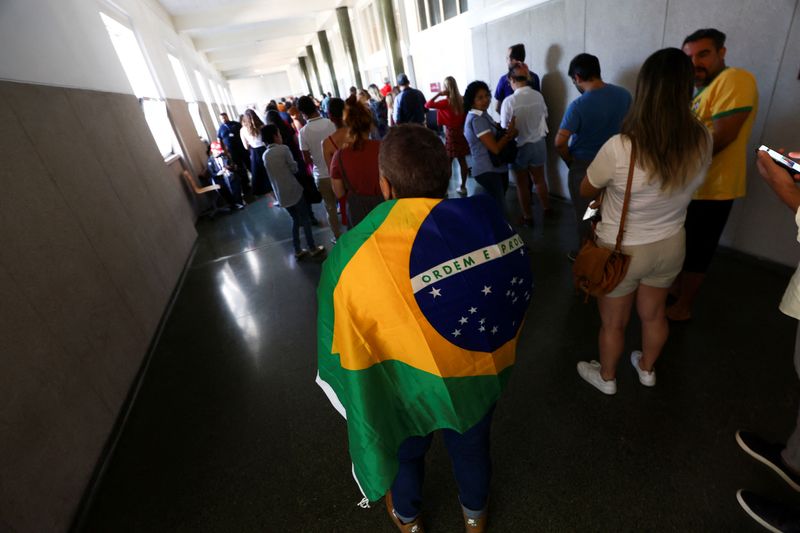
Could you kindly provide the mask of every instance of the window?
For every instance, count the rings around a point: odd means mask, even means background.
[[[461,14],[467,11],[468,7],[468,0],[416,0],[420,31]]]
[[[177,141],[167,113],[166,104],[159,91],[154,78],[149,68],[143,52],[132,29],[103,12],[99,13],[134,93],[139,99],[149,128],[163,157],[167,157],[176,153]]]
[[[202,123],[199,112],[199,108],[195,96],[188,78],[184,69],[179,59],[168,53],[168,58],[178,81],[179,86],[183,96],[188,105],[190,115],[194,126],[200,139],[204,141],[208,142],[208,136]]]

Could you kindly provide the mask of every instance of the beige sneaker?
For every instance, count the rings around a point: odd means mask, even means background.
[[[387,491],[385,498],[386,508],[393,522],[401,533],[424,533],[424,529],[420,517],[418,517],[412,522],[404,524],[400,521],[395,512],[392,500],[391,491]]]
[[[462,512],[465,524],[465,533],[483,533],[486,531],[488,519],[488,513],[484,512],[479,518],[469,518],[466,514],[462,507]]]

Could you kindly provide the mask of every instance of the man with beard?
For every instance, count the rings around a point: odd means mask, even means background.
[[[689,205],[685,224],[686,236],[686,254],[682,272],[676,280],[672,292],[678,299],[667,311],[668,319],[675,321],[685,321],[691,318],[692,305],[698,293],[714,254],[728,218],[734,199],[746,196],[746,156],[747,144],[757,112],[758,94],[756,82],[752,74],[742,69],[725,66],[725,34],[715,29],[700,29],[685,38],[682,49],[692,61],[695,69],[695,95],[692,106],[697,117],[711,132],[713,139],[713,159],[704,184],[698,189]]]
[[[568,185],[577,223],[578,235],[577,248],[568,254],[569,259],[573,261],[583,241],[590,236],[590,222],[582,220],[590,201],[580,196],[580,184],[586,175],[586,171],[600,149],[607,140],[620,132],[622,122],[631,104],[632,98],[627,89],[602,81],[598,57],[583,52],[574,57],[569,65],[568,74],[581,95],[568,106],[555,139],[555,148],[569,168]]]

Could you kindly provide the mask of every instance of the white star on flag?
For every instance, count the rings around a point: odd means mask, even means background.
[[[472,307],[469,309],[469,313],[471,314],[475,314],[476,313],[478,309],[476,307]]]
[[[461,317],[459,321],[460,324],[463,325],[467,323],[468,322],[468,318],[466,317]]]
[[[481,318],[479,321],[479,322],[482,326],[484,324],[486,319],[485,318]]]
[[[459,329],[455,329],[452,333],[453,336],[456,337],[460,336],[461,334],[461,330]]]
[[[481,292],[483,292],[485,296],[486,295],[490,294],[492,292],[491,290],[491,286],[484,286],[484,287]]]
[[[480,326],[479,331],[479,332],[483,332],[485,331],[485,327],[484,326]]]
[[[492,334],[496,334],[498,330],[498,327],[496,326],[494,326],[491,331]]]
[[[441,296],[441,290],[435,287],[428,293],[432,295],[434,299],[437,297]]]
[[[517,280],[517,277],[513,277],[511,281],[511,285],[516,284]]]

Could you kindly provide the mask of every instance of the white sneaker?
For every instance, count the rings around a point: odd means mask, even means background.
[[[605,381],[600,374],[600,370],[601,366],[599,362],[593,360],[589,362],[581,361],[577,363],[577,370],[580,376],[586,381],[602,392],[607,395],[614,395],[617,389],[616,384],[616,379],[609,381]]]
[[[641,384],[648,387],[652,387],[656,385],[656,376],[654,370],[649,372],[641,369],[639,363],[642,357],[642,352],[637,350],[631,353],[630,358],[631,363],[638,375]]]

